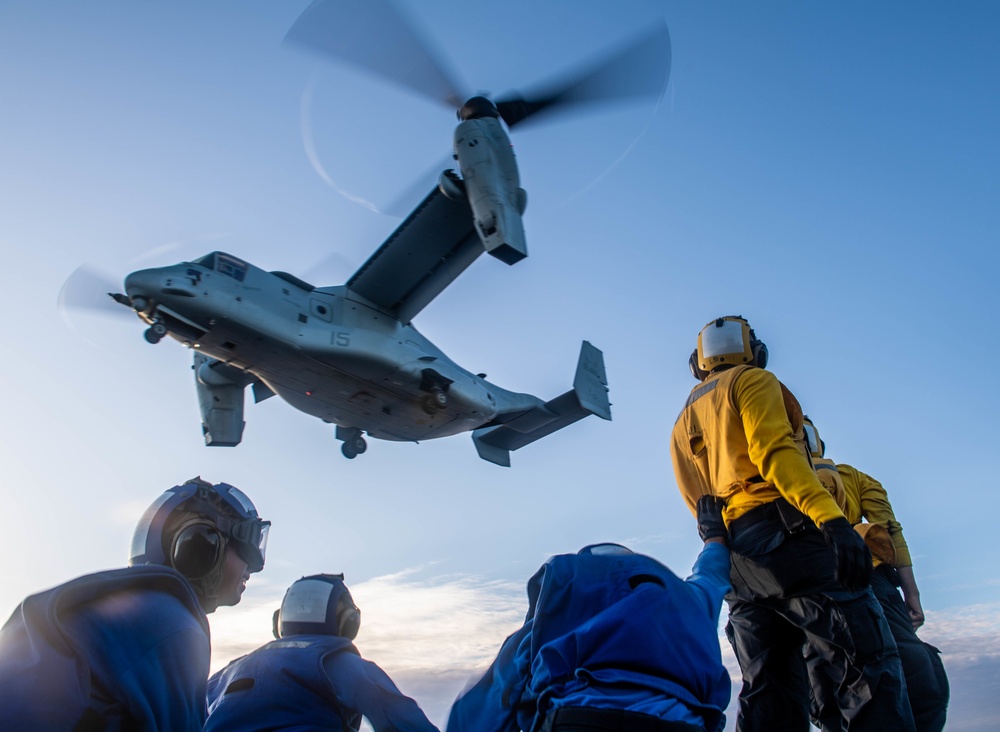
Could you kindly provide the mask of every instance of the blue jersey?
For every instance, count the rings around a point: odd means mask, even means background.
[[[81,719],[89,719],[96,728],[110,730],[200,730],[206,717],[205,688],[211,658],[208,621],[189,582],[170,567],[145,565],[86,575],[24,600],[0,631],[0,719],[5,730],[73,729]]]
[[[274,641],[233,662],[210,679],[208,688],[209,718],[204,731],[215,732],[260,729],[306,732],[357,730],[363,715],[377,732],[438,732],[412,699],[402,694],[388,676],[375,664],[361,658],[350,640],[330,635],[296,635]]]
[[[507,639],[486,675],[453,704],[448,723],[447,732],[513,732],[530,729],[552,709],[563,707],[621,709],[654,716],[663,720],[684,722],[714,731],[724,726],[723,712],[730,699],[730,678],[722,663],[718,635],[718,620],[724,595],[729,588],[729,552],[722,543],[708,543],[697,560],[692,576],[683,581],[654,559],[638,554],[595,555],[585,554],[561,555],[551,558],[528,583],[529,608],[524,626]]]

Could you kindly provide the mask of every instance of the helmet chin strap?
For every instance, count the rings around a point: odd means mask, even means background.
[[[218,594],[225,565],[228,548],[228,539],[224,539],[219,561],[208,574],[196,580],[189,580],[202,606],[206,613],[214,612],[218,607]]]

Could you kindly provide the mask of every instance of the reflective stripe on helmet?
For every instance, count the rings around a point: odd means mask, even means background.
[[[239,515],[243,517],[259,517],[254,505],[246,495],[239,489],[231,485],[224,483],[220,483],[214,486],[216,490],[232,507],[236,509]]]
[[[176,495],[171,490],[161,495],[149,506],[140,519],[133,535],[130,551],[129,566],[134,565],[139,557],[146,558],[146,564],[149,560],[147,556],[147,549],[150,531],[155,517],[160,508],[170,499]]]

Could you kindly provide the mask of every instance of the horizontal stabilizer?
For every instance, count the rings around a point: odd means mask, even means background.
[[[506,467],[510,467],[510,451],[516,450],[592,414],[607,420],[611,419],[607,382],[602,352],[588,342],[583,341],[573,389],[554,399],[525,411],[515,416],[503,415],[503,423],[483,427],[473,432],[473,440],[481,459]]]

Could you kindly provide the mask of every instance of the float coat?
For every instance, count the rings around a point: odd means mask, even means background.
[[[529,609],[523,627],[507,638],[487,673],[453,704],[446,732],[512,732],[535,729],[550,711],[561,708],[620,710],[642,713],[662,720],[684,722],[712,732],[722,728],[731,682],[721,659],[717,630],[723,595],[728,590],[729,553],[722,543],[707,543],[695,564],[692,575],[684,581],[654,559],[636,554],[605,556],[578,554],[553,556],[528,582]]]
[[[173,569],[156,565],[144,565],[89,574],[23,600],[0,631],[0,719],[5,730],[71,730],[80,722],[80,729],[127,730],[201,731],[206,715],[205,692],[210,660],[209,630],[206,617],[189,582]]]
[[[232,662],[208,681],[209,718],[204,732],[216,732],[259,729],[307,732],[357,730],[363,715],[377,732],[438,732],[413,700],[402,694],[388,676],[375,664],[360,657],[356,648],[348,639],[330,635],[292,635],[274,641]]]
[[[820,481],[832,496],[840,509],[844,512],[848,519],[853,524],[846,510],[847,504],[847,496],[843,480],[834,461],[824,457],[811,456],[813,466]]]

